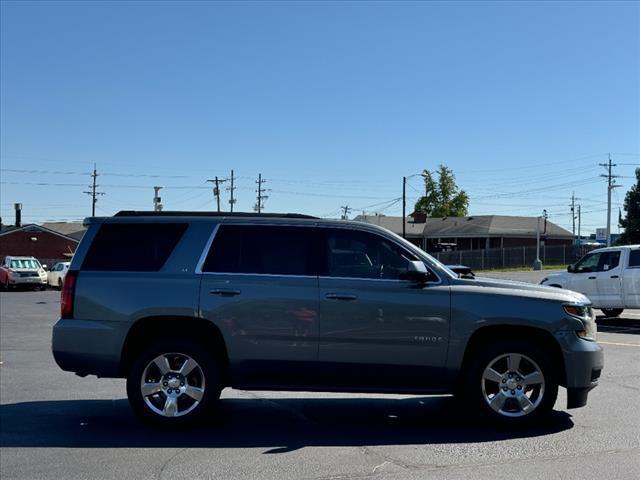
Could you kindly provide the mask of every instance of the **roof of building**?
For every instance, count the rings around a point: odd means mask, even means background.
[[[55,230],[47,227],[43,225],[31,224],[26,224],[19,227],[13,226],[7,226],[3,225],[0,231],[0,235],[7,235],[15,232],[24,231],[22,232],[36,231],[47,232],[55,235],[60,236],[73,241],[77,243],[81,239],[75,237],[71,235],[65,234]]]
[[[528,237],[536,235],[538,219],[534,217],[491,215],[482,215],[478,216],[428,218],[424,228],[424,236],[429,237],[499,237],[504,236],[513,237],[524,236]],[[547,220],[546,233],[547,237],[560,238],[573,238],[572,233],[565,229]],[[541,235],[544,233],[544,220],[540,220]]]
[[[398,216],[374,215],[358,215],[353,220],[381,226],[397,234],[402,235],[402,217]],[[413,223],[412,219],[409,215],[406,219],[405,226],[406,236],[421,237],[426,223]]]
[[[61,234],[80,240],[84,234],[87,229],[81,222],[47,222],[42,224],[42,228],[43,227]]]

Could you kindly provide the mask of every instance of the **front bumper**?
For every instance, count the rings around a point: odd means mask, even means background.
[[[47,278],[35,277],[14,277],[12,276],[9,280],[9,285],[16,286],[40,286],[47,285]]]
[[[120,377],[120,359],[126,331],[123,324],[119,322],[102,322],[74,319],[61,319],[53,326],[52,345],[52,351],[55,361],[62,370],[74,372],[81,376],[90,375],[96,375],[100,377]]]
[[[581,339],[572,331],[562,331],[555,334],[560,345],[564,359],[565,380],[563,386],[567,387],[568,397],[567,408],[578,408],[586,405],[589,391],[598,386],[598,380],[604,367],[604,354],[602,348],[597,342]]]

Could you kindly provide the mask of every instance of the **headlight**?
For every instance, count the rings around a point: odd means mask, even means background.
[[[563,307],[565,312],[572,317],[577,318],[582,322],[583,329],[576,331],[576,334],[583,339],[595,341],[597,336],[597,326],[595,322],[595,314],[591,306],[569,304],[565,304]]]

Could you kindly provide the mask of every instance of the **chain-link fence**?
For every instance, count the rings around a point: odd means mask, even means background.
[[[531,247],[518,247],[499,249],[489,249],[441,252],[431,254],[444,264],[450,265],[459,264],[467,266],[474,270],[480,270],[510,268],[531,268],[536,258],[536,246]],[[595,247],[569,245],[540,246],[540,259],[544,265],[566,265],[574,263]]]

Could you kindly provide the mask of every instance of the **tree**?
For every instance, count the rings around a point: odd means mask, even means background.
[[[426,214],[431,217],[461,216],[465,216],[468,210],[469,198],[465,191],[458,189],[453,171],[444,165],[440,165],[437,171],[432,172],[428,170],[424,170],[422,174],[425,184],[425,195],[418,200],[415,205],[415,211]],[[435,175],[439,176],[436,182]]]
[[[620,244],[640,244],[640,167],[635,170],[637,182],[626,194],[623,206],[626,213],[626,219],[620,215],[619,222],[620,227],[625,229],[624,233],[622,234],[617,243]]]

